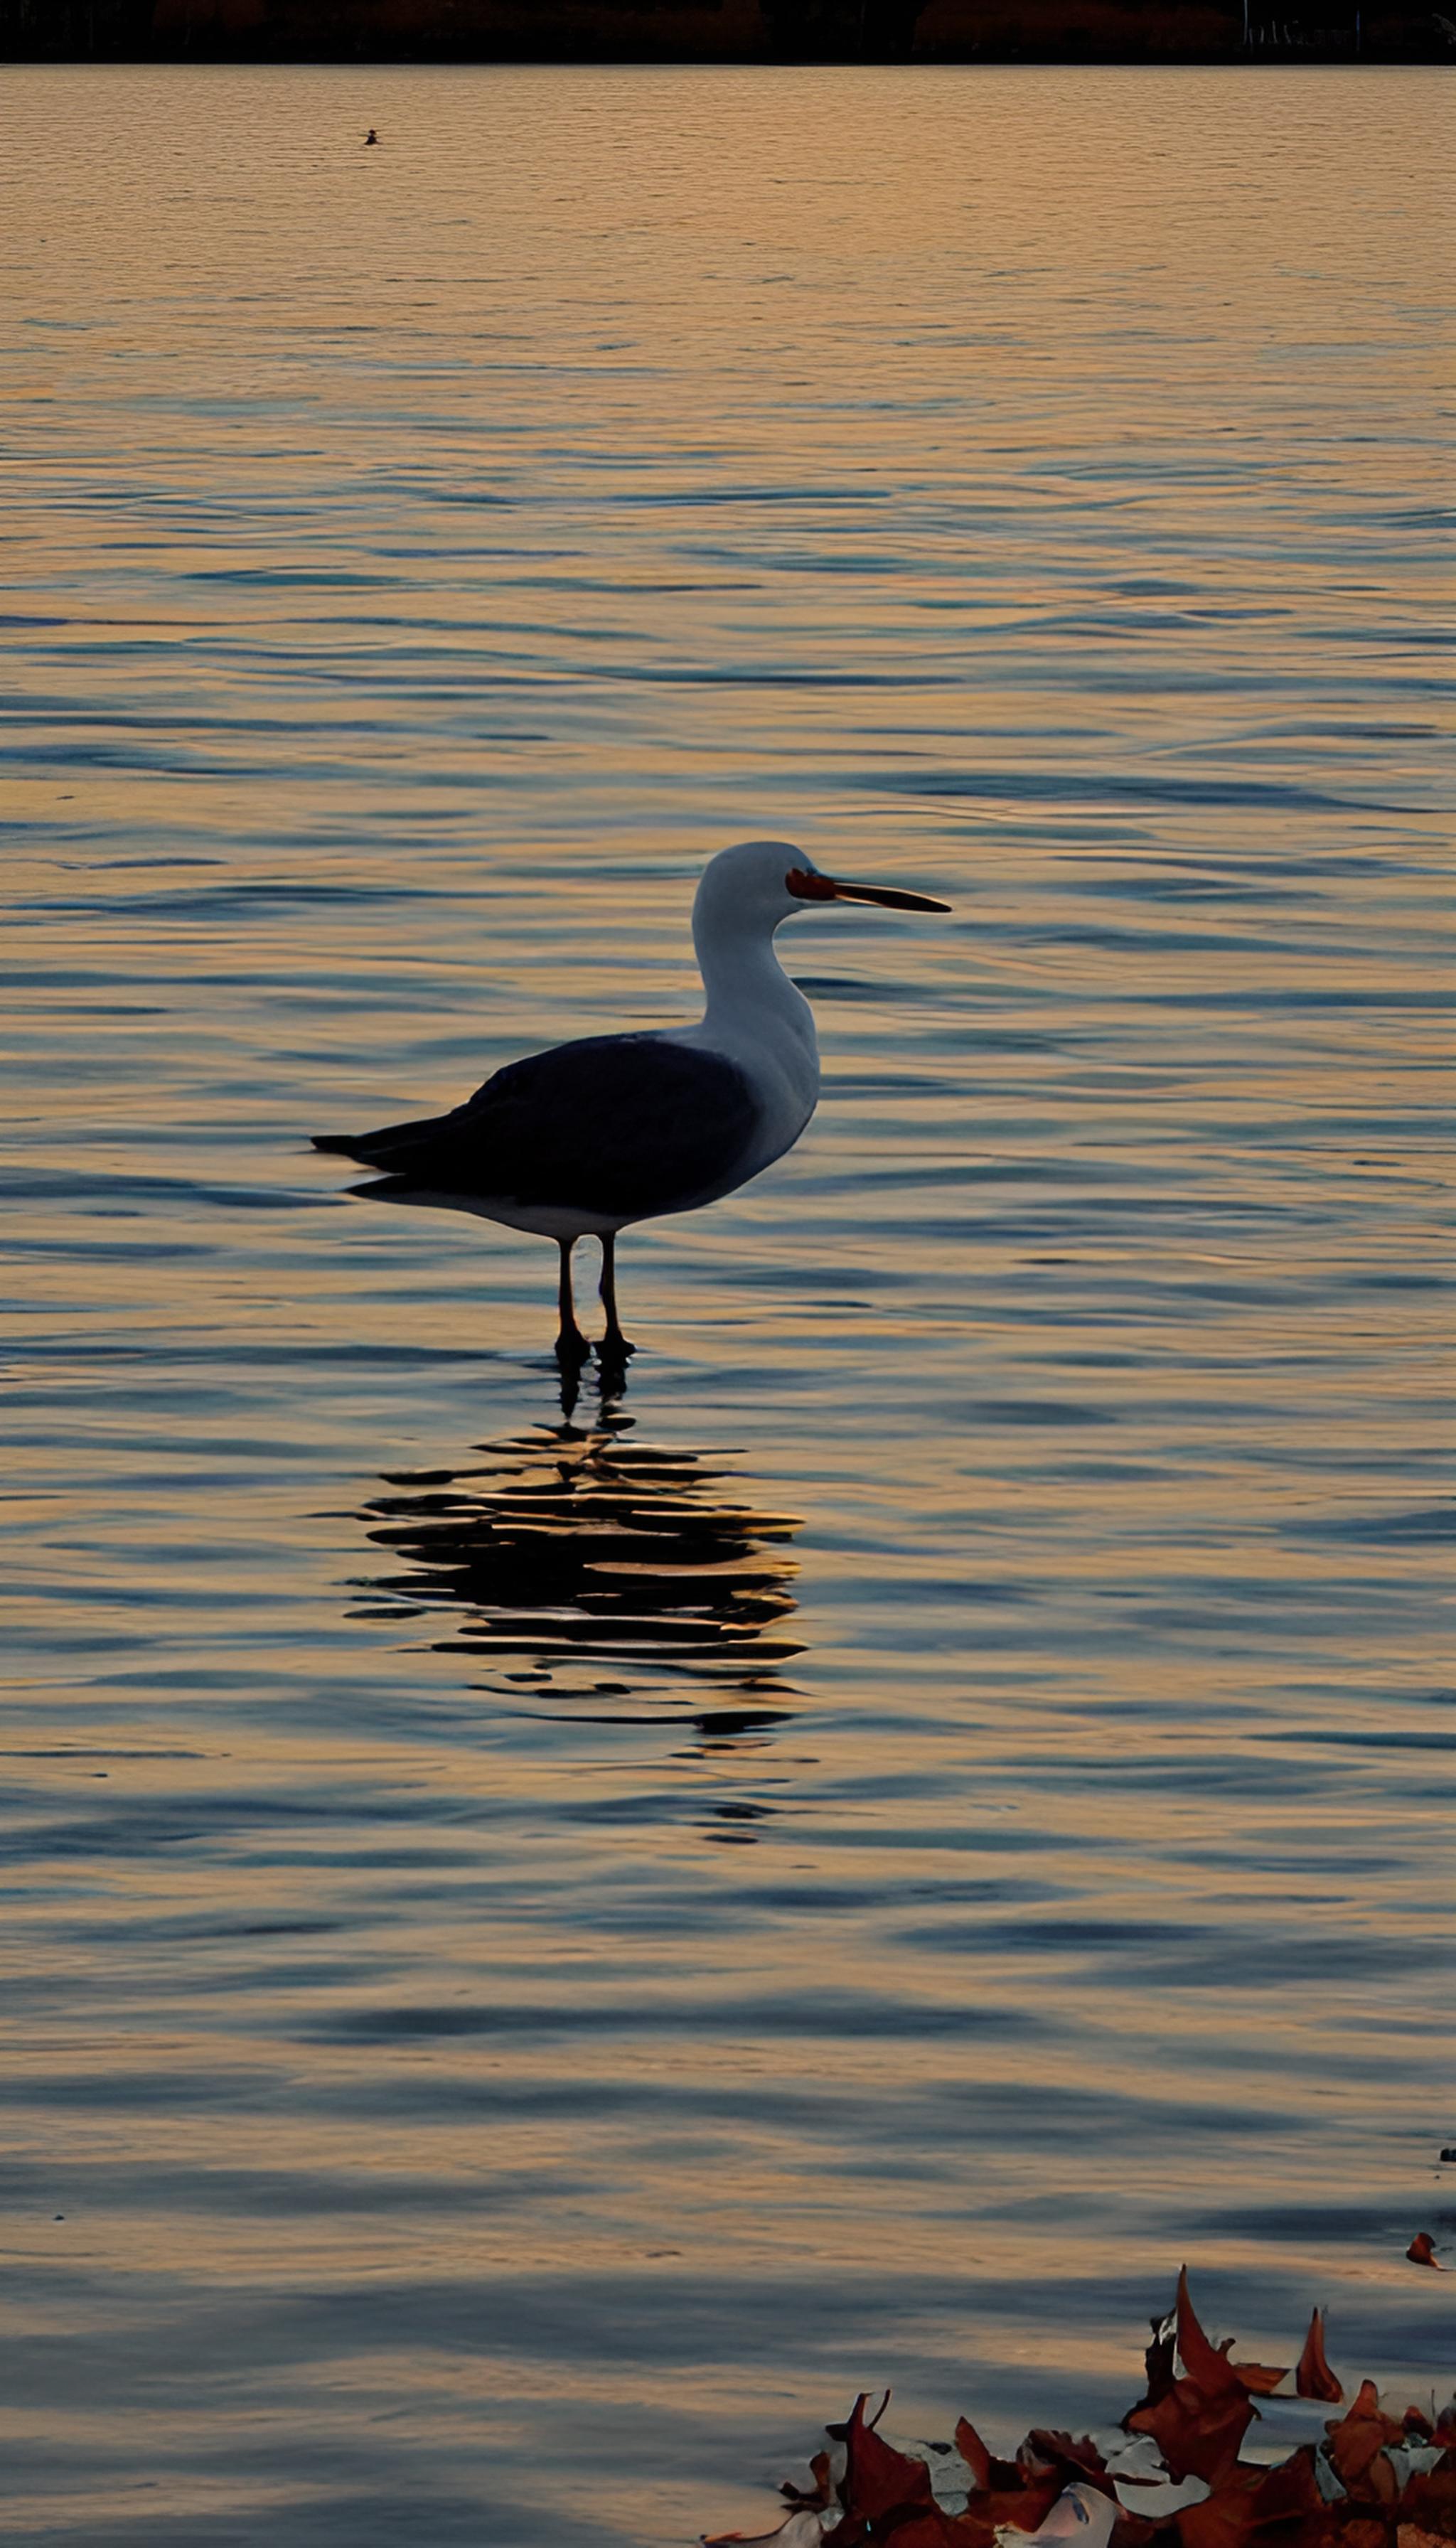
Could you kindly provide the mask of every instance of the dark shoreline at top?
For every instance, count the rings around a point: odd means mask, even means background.
[[[0,60],[18,62],[527,64],[960,65],[1022,63],[1080,65],[1357,63],[1456,63],[1456,22],[1426,0],[0,0]]]

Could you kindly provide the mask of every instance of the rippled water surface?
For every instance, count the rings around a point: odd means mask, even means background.
[[[894,2382],[902,2429],[1104,2418],[1133,2399],[1142,2325],[1186,2254],[1209,2320],[1282,2361],[1320,2299],[1336,2365],[1435,2383],[1456,2357],[1448,2286],[1402,2261],[1415,2228],[1450,2236],[1451,1715],[1441,1671],[1440,1069],[1447,906],[1436,751],[1448,86],[1432,73],[113,70],[6,74],[3,443],[10,466],[3,1039],[9,1048],[7,2036],[1,2072],[7,2537],[172,2548],[657,2548],[744,2520],[861,2385]],[[952,920],[821,910],[780,941],[820,1015],[826,1096],[801,1147],[738,1198],[623,1242],[623,1315],[644,1345],[622,1402],[556,1403],[551,1249],[462,1219],[361,1205],[304,1137],[438,1108],[534,1044],[690,1013],[690,883],[713,849],[756,833],[953,901]]]

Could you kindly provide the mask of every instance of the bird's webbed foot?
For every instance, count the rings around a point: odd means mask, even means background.
[[[614,1341],[609,1333],[602,1338],[597,1348],[597,1380],[602,1403],[606,1405],[624,1393],[627,1380],[627,1359],[635,1349],[629,1340],[619,1334]]]

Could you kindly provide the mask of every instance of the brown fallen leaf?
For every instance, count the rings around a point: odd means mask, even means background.
[[[1162,2318],[1150,2320],[1151,2341],[1145,2350],[1146,2392],[1141,2404],[1152,2406],[1168,2393],[1175,2377],[1176,2335],[1175,2316],[1170,2314]]]
[[[973,2426],[962,2416],[956,2423],[955,2434],[956,2447],[971,2474],[973,2493],[981,2493],[989,2490],[991,2469],[991,2454]]]
[[[1274,2394],[1288,2376],[1288,2366],[1276,2367],[1230,2360],[1230,2366],[1246,2394],[1253,2396],[1268,2396]]]
[[[1153,2519],[1131,2512],[1124,2506],[1115,2525],[1108,2548],[1151,2548],[1154,2540],[1167,2535],[1163,2524]]]
[[[787,2479],[781,2483],[779,2492],[794,2508],[821,2509],[837,2505],[837,2495],[833,2480],[831,2459],[825,2451],[811,2457],[810,2470],[814,2483],[811,2489],[803,2489]]]
[[[1448,2540],[1456,2539],[1456,2451],[1448,2450],[1445,2458],[1432,2470],[1414,2475],[1409,2482],[1403,2498],[1403,2507],[1424,2528],[1442,2531]]]
[[[1063,2485],[1083,2483],[1116,2501],[1116,2490],[1102,2454],[1088,2435],[1074,2441],[1069,2432],[1033,2427],[1024,2446],[1034,2457],[1040,2471],[1044,2469],[1055,2474]]]
[[[1375,2382],[1366,2378],[1345,2416],[1326,2425],[1327,2456],[1348,2493],[1361,2501],[1394,2502],[1396,2473],[1388,2459],[1382,2471],[1375,2466],[1388,2446],[1404,2439],[1404,2426],[1381,2412]]]
[[[1205,2502],[1184,2507],[1174,2516],[1181,2548],[1242,2548],[1252,2529],[1252,2499],[1258,2483],[1257,2472],[1236,2466]]]
[[[1242,2461],[1203,2504],[1184,2504],[1178,2515],[1178,2548],[1275,2548],[1275,2540],[1301,2540],[1304,2548],[1313,2548],[1323,2503],[1314,2470],[1314,2443],[1308,2443],[1276,2469],[1253,2469]]]
[[[993,2530],[1011,2528],[1032,2532],[1040,2528],[1063,2491],[1060,2475],[1051,2475],[1017,2491],[994,2491],[984,2500],[971,2500],[961,2520],[988,2520]],[[955,2534],[957,2542],[961,2535],[958,2527]]]
[[[1031,2532],[1038,2530],[1063,2493],[1061,2474],[1049,2471],[1034,2481],[1012,2486],[993,2485],[989,2490],[971,2495],[963,2511],[954,2516],[940,2515],[946,2523],[945,2548],[995,2548],[998,2531],[1013,2529]],[[893,2534],[898,2547],[901,2534],[897,2528]],[[993,2460],[993,2471],[1006,2466]]]
[[[1186,2265],[1181,2267],[1178,2279],[1175,2312],[1177,2344],[1186,2375],[1204,2395],[1211,2398],[1231,2392],[1239,2386],[1238,2376],[1226,2351],[1213,2345],[1199,2322],[1192,2305]]]
[[[1207,2336],[1193,2309],[1186,2266],[1180,2270],[1174,2316],[1177,2346],[1186,2373],[1210,2395],[1217,2394],[1236,2380],[1249,2395],[1267,2395],[1276,2390],[1287,2375],[1287,2368],[1240,2362],[1231,2358],[1231,2337],[1215,2347]]]
[[[1308,2335],[1295,2375],[1296,2393],[1299,2397],[1336,2405],[1343,2404],[1343,2390],[1340,2382],[1330,2369],[1325,2358],[1321,2313],[1317,2309],[1313,2311]]]
[[[1301,2446],[1287,2460],[1265,2471],[1254,2501],[1255,2525],[1261,2527],[1280,2525],[1320,2513],[1322,2499],[1315,2468],[1315,2447],[1312,2443]]]
[[[875,2524],[869,2532],[844,2531],[829,2534],[830,2542],[837,2543],[837,2548],[860,2548],[861,2540],[878,2542],[880,2538],[892,2536],[898,2548],[952,2548],[958,2536],[947,2514],[933,2506],[930,2510],[893,2523],[892,2531]]]
[[[1366,2473],[1366,2482],[1376,2500],[1388,2510],[1394,2506],[1402,2493],[1401,2484],[1394,2465],[1386,2451],[1382,2450],[1371,2462]]]
[[[963,2511],[953,2515],[937,2502],[926,2457],[896,2449],[874,2430],[889,2394],[872,2416],[862,2395],[848,2423],[828,2428],[846,2447],[847,2471],[837,2490],[831,2460],[821,2453],[812,2464],[813,2490],[785,2483],[779,2526],[750,2538],[738,2532],[705,2543],[705,2548],[1011,2548],[1011,2534],[1023,2533],[1023,2548],[1077,2548],[1079,2537],[1101,2548],[1456,2548],[1456,2399],[1442,2409],[1408,2406],[1400,2419],[1383,2408],[1374,2380],[1364,2380],[1347,2412],[1327,2419],[1322,2443],[1306,2442],[1271,2468],[1240,2459],[1240,2442],[1255,2412],[1244,2382],[1265,2368],[1233,2363],[1228,2344],[1212,2346],[1193,2311],[1185,2277],[1180,2277],[1180,2310],[1154,2324],[1147,2360],[1149,2395],[1124,2418],[1124,2430],[1149,2435],[1182,2492],[1209,2490],[1203,2501],[1157,2516],[1125,2508],[1116,2489],[1140,2487],[1128,2472],[1114,2481],[1099,2444],[1054,2428],[1033,2427],[1012,2461],[997,2456],[963,2417],[955,2434],[971,2491]],[[1322,2320],[1315,2311],[1295,2380],[1299,2395],[1340,2407],[1343,2393],[1324,2356]],[[1436,2464],[1407,2474],[1403,2442]],[[1161,2477],[1147,2484],[1167,2498]],[[1340,2489],[1329,2501],[1331,2470]]]
[[[826,2535],[826,2526],[836,2520],[839,2516],[806,2509],[793,2511],[772,2532],[754,2534],[736,2532],[703,2539],[702,2548],[819,2548]]]
[[[1408,2260],[1437,2270],[1446,2270],[1439,2263],[1434,2252],[1434,2242],[1429,2233],[1422,2230],[1413,2237],[1406,2252]]]
[[[842,2523],[826,2535],[833,2548],[860,2548],[861,2540],[893,2536],[897,2548],[984,2548],[984,2541],[968,2539],[935,2502],[929,2471],[924,2461],[896,2450],[880,2436],[864,2413],[866,2398],[861,2395],[844,2433],[849,2457],[843,2491],[846,2512]]]
[[[1245,2548],[1251,2541],[1258,2548],[1258,2534],[1277,2531],[1282,2538],[1307,2538],[1307,2526],[1322,2512],[1322,2500],[1315,2473],[1313,2445],[1305,2445],[1287,2461],[1268,2471],[1239,2464],[1205,2502],[1183,2508],[1176,2516],[1181,2548]]]
[[[858,2399],[846,2431],[848,2462],[844,2491],[845,2501],[861,2518],[876,2523],[888,2515],[921,2510],[936,2510],[928,2468],[924,2462],[901,2453],[884,2441],[864,2415],[867,2399],[863,2395]]]
[[[1216,2488],[1236,2463],[1242,2438],[1255,2411],[1236,2379],[1212,2398],[1189,2377],[1176,2381],[1167,2396],[1154,2406],[1135,2409],[1125,2420],[1126,2430],[1145,2432],[1156,2442],[1166,2466],[1175,2481],[1197,2475]]]

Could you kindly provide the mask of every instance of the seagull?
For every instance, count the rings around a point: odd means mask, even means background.
[[[810,1004],[779,967],[773,942],[779,925],[804,911],[835,902],[941,913],[952,906],[900,888],[831,877],[786,842],[753,841],[725,849],[710,861],[697,886],[690,925],[705,994],[704,1017],[694,1026],[583,1038],[508,1063],[452,1112],[357,1135],[313,1137],[315,1148],[352,1158],[381,1173],[376,1183],[352,1190],[372,1198],[459,1210],[556,1241],[560,1252],[558,1363],[579,1371],[592,1350],[577,1322],[572,1286],[573,1247],[588,1234],[601,1243],[602,1365],[620,1370],[633,1348],[620,1327],[615,1293],[615,1240],[620,1229],[643,1220],[696,1209],[735,1191],[794,1146],[815,1112],[821,1079]]]

